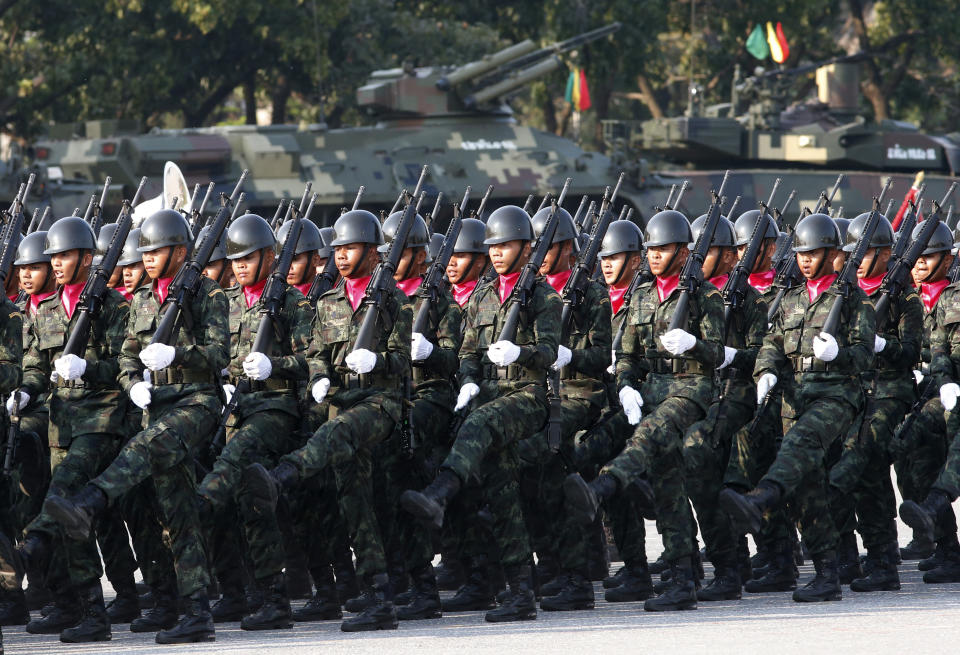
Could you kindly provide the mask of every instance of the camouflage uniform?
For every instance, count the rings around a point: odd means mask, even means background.
[[[840,353],[832,362],[824,362],[813,356],[813,338],[818,335],[838,295],[833,287],[823,291],[811,304],[805,283],[790,290],[784,298],[758,356],[754,373],[756,379],[766,373],[780,374],[787,365],[792,365],[795,377],[797,417],[785,434],[776,458],[763,479],[777,484],[787,497],[791,497],[801,520],[801,533],[812,555],[817,555],[834,549],[837,544],[837,532],[829,511],[825,458],[830,447],[850,428],[864,403],[858,375],[872,366],[875,322],[872,306],[858,287],[844,300],[839,332],[836,337]]]
[[[705,544],[708,559],[716,566],[736,566],[736,539],[726,514],[720,507],[718,501],[730,455],[732,436],[751,421],[756,411],[756,388],[750,376],[767,327],[767,306],[755,290],[748,285],[742,308],[733,315],[727,334],[726,345],[738,350],[730,365],[718,372],[722,386],[720,395],[709,407],[705,418],[693,424],[686,432],[683,443],[683,455],[686,468],[686,488],[694,507]]]
[[[195,456],[206,447],[217,424],[221,406],[215,386],[218,374],[227,364],[229,355],[228,308],[226,296],[216,283],[203,277],[198,294],[184,310],[185,323],[177,335],[175,358],[170,366],[159,371],[151,371],[151,402],[144,411],[146,427],[126,443],[109,467],[92,481],[112,503],[147,479],[152,478],[161,512],[161,521],[168,530],[180,594],[185,597],[203,589],[210,583],[195,494]],[[145,285],[135,292],[120,359],[120,385],[127,391],[144,376],[139,354],[150,342],[157,327],[160,303],[152,285]]]
[[[696,337],[694,348],[675,358],[663,349],[658,337],[667,332],[680,292],[676,290],[660,302],[656,280],[639,285],[627,309],[626,327],[621,345],[616,354],[617,385],[620,389],[629,386],[639,391],[644,400],[643,415],[622,453],[605,466],[604,471],[617,478],[621,489],[626,488],[635,476],[647,473],[655,495],[657,523],[664,545],[664,560],[671,561],[693,555],[695,526],[687,495],[682,454],[683,434],[694,422],[703,418],[715,394],[712,371],[723,359],[723,312],[720,292],[709,283],[704,283],[690,300],[690,311],[686,331]]]
[[[4,401],[15,390],[21,387],[22,369],[24,331],[22,317],[17,308],[7,297],[0,299],[0,394],[3,394]],[[12,540],[16,533],[22,528],[13,512],[13,504],[19,496],[17,488],[11,484],[5,484],[3,505],[0,509],[0,529]],[[4,410],[0,415],[0,428],[3,432],[5,444],[8,433],[9,422],[7,414]]]
[[[256,580],[264,579],[282,572],[285,560],[282,544],[273,537],[281,531],[274,512],[258,512],[240,483],[243,469],[254,461],[272,467],[280,457],[300,444],[297,427],[300,417],[297,398],[298,382],[307,378],[305,355],[309,338],[311,306],[297,289],[287,287],[274,329],[275,338],[269,351],[272,370],[269,379],[262,381],[247,381],[251,390],[239,396],[236,409],[229,420],[226,444],[210,471],[199,484],[199,493],[209,499],[217,512],[218,530],[227,532],[235,524],[236,508],[232,501],[238,504]],[[249,355],[262,317],[263,303],[262,298],[248,308],[242,286],[226,290],[229,306],[230,353],[229,382],[237,387],[243,377],[242,361]]]
[[[960,378],[960,283],[953,283],[944,290],[934,310],[936,317],[936,326],[930,336],[930,383],[940,386],[949,382],[957,382]],[[960,412],[955,409],[948,413],[946,420],[947,435],[952,435],[944,466],[931,486],[944,492],[954,501],[960,494]],[[955,526],[941,526],[938,520],[938,531],[951,527],[956,530]]]
[[[331,381],[329,396],[331,417],[310,438],[304,446],[284,456],[282,460],[295,466],[303,481],[332,468],[338,489],[341,510],[348,525],[360,575],[369,578],[387,571],[381,533],[375,516],[371,475],[371,456],[376,445],[390,438],[401,417],[401,382],[410,372],[411,309],[406,297],[399,289],[387,294],[380,315],[381,328],[374,351],[377,355],[376,367],[369,373],[359,376],[346,367],[344,359],[351,351],[366,311],[353,310],[344,290],[341,286],[327,292],[318,300],[307,356],[311,386],[324,377]]]
[[[889,454],[890,443],[896,429],[904,417],[915,397],[915,388],[911,370],[920,357],[922,333],[922,307],[918,294],[911,288],[894,303],[890,304],[884,333],[880,335],[887,341],[884,349],[876,355],[875,381],[872,385],[872,399],[868,400],[864,418],[853,426],[844,444],[841,458],[829,471],[835,524],[842,535],[854,529],[854,510],[864,545],[869,550],[897,542],[896,517],[897,506],[890,474]],[[872,304],[880,297],[879,291],[869,297]],[[868,378],[864,384],[872,384]]]
[[[49,394],[49,436],[52,476],[48,494],[68,497],[79,490],[106,467],[116,453],[119,440],[123,437],[126,404],[116,381],[119,368],[117,362],[124,336],[123,328],[128,317],[129,303],[119,294],[111,290],[107,292],[100,312],[93,322],[87,347],[83,355],[87,365],[81,380],[69,381],[58,378]],[[40,302],[30,328],[29,347],[24,356],[23,388],[32,396],[38,396],[48,389],[54,362],[60,355],[78,315],[68,318],[59,292]],[[62,565],[74,586],[80,588],[100,581],[102,570],[94,536],[79,542],[63,537],[58,522],[42,511],[27,527],[26,532],[39,531],[54,539],[55,550],[63,555],[53,558],[53,570]]]

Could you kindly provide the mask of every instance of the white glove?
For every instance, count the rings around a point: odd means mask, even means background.
[[[412,361],[422,361],[427,359],[434,350],[434,345],[421,333],[415,332],[412,334],[411,349],[411,357]]]
[[[68,354],[54,360],[54,366],[58,375],[67,380],[73,380],[80,379],[84,373],[87,365],[85,359],[72,354]]]
[[[346,365],[353,371],[358,374],[365,374],[371,372],[374,368],[376,364],[376,353],[365,349],[360,349],[351,352],[345,358]]]
[[[487,356],[489,360],[498,366],[507,366],[513,363],[519,358],[521,351],[520,347],[509,341],[505,340],[501,340],[490,345],[487,351]]]
[[[235,386],[231,384],[223,384],[222,387],[225,397],[227,403],[231,402],[232,397],[236,390]]]
[[[558,371],[568,364],[569,364],[572,359],[572,351],[567,347],[560,345],[558,348],[558,355],[557,359],[551,368]]]
[[[939,391],[941,401],[946,411],[951,411],[956,407],[958,397],[960,397],[960,385],[951,382],[941,386]]]
[[[479,386],[473,383],[466,383],[461,388],[458,395],[454,411],[459,411],[467,406],[473,398],[475,398],[479,393]]]
[[[312,386],[311,393],[316,403],[322,403],[329,390],[331,385],[329,378],[321,378]]]
[[[924,375],[921,371],[917,370],[913,370],[913,375],[917,384],[919,385],[923,380],[925,376]]]
[[[609,374],[613,375],[616,371],[616,350],[612,348],[611,353],[611,365],[606,369]]]
[[[252,380],[261,381],[269,378],[272,371],[272,365],[269,358],[263,353],[254,351],[248,354],[242,363],[242,367],[246,376]]]
[[[689,333],[679,328],[675,328],[660,336],[661,345],[672,355],[679,355],[693,348],[696,343],[696,337]]]
[[[641,408],[643,404],[643,399],[640,393],[630,386],[625,386],[619,392],[619,396],[620,402],[630,425],[636,425],[640,420],[642,416]]]
[[[723,361],[717,368],[717,370],[723,369],[730,365],[733,361],[738,351],[734,348],[726,346],[724,346],[724,357]]]
[[[164,344],[156,343],[149,345],[141,351],[139,356],[142,363],[149,369],[155,371],[161,370],[167,367],[173,362],[175,355],[175,348]]]
[[[886,345],[886,340],[878,335],[876,335],[875,338],[874,352],[879,353],[883,351]]]
[[[814,355],[822,361],[827,362],[833,361],[837,356],[839,351],[839,347],[835,338],[831,335],[823,332],[813,338],[813,347]]]
[[[54,370],[56,369],[52,370],[50,374],[49,379],[51,383],[56,384],[59,378],[59,376],[56,370]]]
[[[151,403],[151,392],[152,384],[146,381],[136,382],[130,389],[129,395],[133,403],[139,408],[144,409]]]
[[[757,383],[757,405],[762,404],[763,400],[773,387],[777,385],[778,379],[776,375],[772,373],[764,373],[759,379]]]
[[[19,393],[19,405],[18,409],[23,409],[29,402],[30,396],[26,391],[20,390]],[[7,412],[11,414],[14,410],[14,398],[18,391],[13,391],[8,398],[6,405]]]

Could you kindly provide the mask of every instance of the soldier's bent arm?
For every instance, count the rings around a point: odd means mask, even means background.
[[[584,334],[586,340],[585,347],[572,349],[571,368],[575,371],[593,378],[601,378],[610,363],[610,352],[612,345],[612,313],[609,295],[600,284],[589,284],[582,306],[583,311],[578,311],[579,316],[575,316],[573,320],[578,327],[576,332]]]
[[[524,310],[533,320],[534,344],[521,346],[521,351],[517,363],[527,368],[535,370],[546,370],[556,362],[561,333],[560,324],[562,301],[559,295],[545,282],[539,282],[530,305]]]
[[[23,372],[21,366],[23,357],[22,346],[23,333],[22,316],[12,303],[5,303],[3,309],[2,330],[0,330],[0,392],[5,397],[21,385]]]
[[[32,321],[29,327],[28,349],[23,354],[22,386],[32,398],[36,398],[49,389],[52,369],[52,363],[49,359],[49,351],[39,349],[40,337],[36,320]]]
[[[886,340],[885,348],[875,356],[887,365],[904,370],[909,370],[920,360],[923,334],[923,322],[922,307],[918,294],[912,290],[902,296],[898,304],[899,314],[898,324],[894,326],[888,326],[888,334],[881,334]]]
[[[721,294],[714,286],[705,284],[701,289],[698,299],[700,307],[699,335],[694,334],[696,341],[694,346],[686,355],[696,360],[709,369],[719,365],[724,360],[723,335],[723,307]]]
[[[785,301],[778,310],[758,352],[754,369],[754,379],[757,380],[766,373],[777,375],[779,371],[789,367],[787,358],[784,349],[784,305],[793,305]]]
[[[113,385],[117,380],[120,370],[118,359],[121,352],[125,336],[130,304],[118,293],[108,293],[105,299],[103,308],[96,320],[100,327],[97,333],[104,335],[104,343],[95,345],[102,348],[105,355],[93,361],[87,360],[86,368],[82,377],[85,381],[100,385]]]
[[[284,323],[283,328],[290,354],[275,354],[270,357],[271,367],[271,376],[284,379],[299,380],[306,380],[308,376],[308,368],[306,356],[310,341],[312,308],[306,298],[297,290],[293,288],[288,288],[284,298],[284,306],[281,313],[281,319]]]
[[[851,312],[850,319],[846,324],[848,332],[846,345],[838,339],[840,346],[835,361],[836,365],[857,372],[871,369],[873,365],[876,328],[875,312],[872,305],[861,290],[847,301],[851,303]]]
[[[758,355],[767,331],[767,305],[757,293],[744,305],[742,316],[744,329],[745,346],[738,349],[733,361],[730,366],[743,371],[753,371]]]
[[[960,307],[957,302],[959,299],[951,286],[944,290],[935,308],[936,316],[935,326],[930,335],[930,373],[938,386],[958,380],[957,371],[957,365],[960,361]]]
[[[478,299],[482,292],[481,288],[477,289],[469,300],[463,315],[463,323],[465,327],[460,348],[460,363],[458,373],[459,385],[470,383],[479,384],[482,378],[481,372],[482,358],[489,343],[484,343],[481,351],[481,330],[477,323],[478,307]]]
[[[626,323],[620,346],[616,353],[616,364],[617,388],[621,389],[628,386],[638,390],[645,379],[649,370],[649,366],[645,359],[646,347],[642,337],[639,307],[641,291],[634,295],[623,319]]]
[[[376,364],[372,372],[383,373],[399,378],[409,375],[411,368],[410,349],[411,345],[413,316],[411,303],[407,302],[406,296],[399,289],[395,289],[393,301],[397,306],[393,320],[391,332],[387,341],[386,350],[377,353]]]
[[[436,306],[441,310],[438,319],[433,351],[422,364],[442,377],[450,378],[457,373],[459,366],[458,352],[460,345],[461,321],[461,312],[451,297],[447,296],[440,299]]]
[[[183,338],[184,328],[178,341],[173,364],[196,370],[212,370],[218,373],[228,365],[230,337],[229,330],[229,309],[227,297],[216,282],[204,276],[201,289],[191,306],[191,314],[193,338],[191,343],[185,343]]]

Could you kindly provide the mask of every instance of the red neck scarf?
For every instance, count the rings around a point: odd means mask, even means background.
[[[502,304],[511,294],[517,282],[521,272],[519,270],[518,272],[501,275],[499,277],[499,297]]]
[[[937,282],[929,283],[922,283],[920,296],[927,313],[932,312],[937,303],[942,292],[950,283],[949,278],[945,278]]]
[[[355,312],[365,295],[366,288],[370,280],[370,275],[360,278],[345,279],[344,291],[352,308]]]
[[[656,276],[656,282],[659,299],[661,303],[677,288],[679,281],[679,275],[673,275],[675,276],[664,277]]]
[[[296,289],[300,291],[302,294],[306,296],[312,284],[312,280],[301,284],[293,285]]]
[[[477,285],[479,280],[475,279],[461,284],[452,284],[451,288],[453,296],[458,305],[462,307],[466,304]]]
[[[830,273],[832,274],[825,275],[813,280],[807,280],[806,285],[810,302],[813,303],[819,296],[824,291],[831,286],[831,285],[837,277],[837,273]]]
[[[172,275],[171,277],[162,278],[155,280],[155,284],[154,291],[158,300],[161,305],[164,303],[169,291],[169,287],[173,279]]]
[[[728,279],[729,275],[730,274],[726,273],[721,275],[710,278],[708,281],[719,290],[722,290]]]
[[[82,291],[85,285],[85,282],[73,283],[75,284],[63,285],[61,288],[61,301],[68,318],[72,318],[75,309]]]
[[[869,296],[873,295],[880,287],[886,274],[880,273],[882,274],[869,278],[858,279],[858,283],[861,289]]]
[[[248,308],[251,308],[260,298],[267,282],[267,278],[262,280],[251,285],[242,287],[243,294]]]
[[[613,314],[617,314],[623,306],[624,297],[630,285],[628,284],[621,287],[609,287],[608,291],[611,302]]]
[[[760,273],[751,274],[748,278],[750,285],[755,288],[758,292],[763,293],[767,291],[772,286],[775,276],[776,271],[774,269],[770,269]]]
[[[19,295],[19,291],[11,295],[8,295],[9,300],[13,303],[16,303],[16,301]]]
[[[563,290],[572,273],[572,270],[566,270],[552,275],[548,275],[545,277],[552,288],[560,294]]]
[[[55,293],[55,291],[47,292],[34,294],[29,296],[29,300],[28,307],[30,310],[30,314],[32,315],[36,314],[37,309],[40,302],[41,302]]]
[[[397,286],[408,298],[413,296],[418,289],[422,281],[422,277],[418,277],[414,278],[408,278],[397,282]]]
[[[132,300],[133,294],[127,292],[125,286],[121,284],[113,289],[121,294],[124,298],[128,301]]]

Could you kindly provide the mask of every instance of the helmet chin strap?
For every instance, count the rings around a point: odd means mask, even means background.
[[[46,269],[44,280],[39,293],[43,293],[55,290],[56,286],[56,282],[51,263],[45,263]]]
[[[255,284],[261,281],[260,277],[262,270],[264,258],[264,249],[260,249],[259,252],[258,262],[254,277],[255,281]]]
[[[521,248],[517,255],[511,263],[510,267],[508,269],[504,274],[512,274],[515,270],[519,261],[520,257],[527,242],[524,242],[525,246],[521,246]]]
[[[65,285],[70,285],[75,283],[79,269],[81,268],[81,264],[86,250],[82,249],[78,250],[79,254],[76,264],[72,272],[71,277],[69,281],[65,282]]]
[[[864,277],[869,278],[871,277],[876,267],[879,256],[879,250],[876,250],[870,265]]]
[[[676,243],[675,249],[668,262],[664,267],[664,274],[666,274],[672,267],[682,245],[681,243]]]
[[[945,259],[945,255],[946,251],[939,252],[939,257],[936,266],[931,268],[928,273],[921,282],[926,283],[934,273],[936,273],[941,267]]]
[[[370,244],[364,243],[364,248],[360,257],[358,261],[344,277],[353,279],[354,275],[358,269],[365,261],[370,251]]]
[[[159,275],[158,274],[158,279],[163,279],[167,277],[167,273],[173,258],[174,246],[167,246],[168,250],[168,255],[163,267]]]
[[[810,279],[819,279],[824,268],[828,257],[829,250],[824,249],[824,254],[814,273],[814,276]]]

